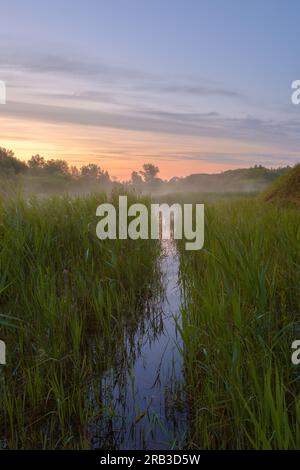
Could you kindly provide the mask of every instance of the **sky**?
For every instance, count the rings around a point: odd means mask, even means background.
[[[73,0],[26,0],[0,0],[1,16],[0,41],[0,79],[6,83],[7,103],[0,106],[0,146],[12,149],[18,158],[25,160],[38,153],[47,158],[62,158],[79,167],[90,162],[98,164],[116,178],[123,180],[130,177],[131,171],[141,169],[143,163],[151,162],[159,166],[162,178],[205,172],[209,173],[259,164],[275,168],[300,161],[300,108],[291,102],[291,82],[300,78],[299,32],[300,4],[299,0],[247,0]]]

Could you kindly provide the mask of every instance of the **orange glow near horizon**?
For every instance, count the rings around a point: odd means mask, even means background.
[[[144,163],[151,162],[160,168],[160,178],[169,179],[175,176],[186,176],[193,173],[214,173],[239,167],[249,167],[252,163],[247,155],[277,151],[273,148],[235,140],[155,133],[69,124],[55,124],[17,119],[7,119],[1,118],[0,123],[1,129],[0,146],[13,150],[17,158],[28,160],[33,154],[39,154],[47,158],[63,158],[71,165],[80,166],[87,163],[97,163],[112,176],[120,180],[129,180],[132,170],[139,171]],[[237,164],[221,162],[209,161],[209,156],[215,154],[232,154],[246,162]]]

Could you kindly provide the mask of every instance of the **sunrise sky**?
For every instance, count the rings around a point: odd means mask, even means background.
[[[7,105],[0,105],[0,145],[14,150],[17,157],[26,160],[37,153],[49,158],[63,158],[77,166],[93,161],[119,179],[128,179],[132,170],[139,170],[144,162],[153,162],[159,166],[163,178],[201,172],[216,172],[226,169],[261,164],[274,167],[298,162],[300,154],[300,107],[291,104],[291,81],[300,79],[299,58],[299,24],[300,2],[271,0],[244,2],[237,0],[116,0],[0,1],[1,12],[0,49],[0,79],[7,83]]]

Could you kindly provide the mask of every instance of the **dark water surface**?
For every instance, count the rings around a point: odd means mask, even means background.
[[[92,448],[121,449],[164,449],[179,448],[183,446],[186,434],[187,420],[187,413],[185,405],[183,370],[183,360],[179,350],[183,345],[176,325],[180,320],[181,290],[178,278],[179,264],[175,243],[171,241],[162,241],[163,254],[160,260],[160,268],[162,277],[163,291],[160,297],[147,306],[148,310],[138,329],[132,337],[128,339],[128,356],[126,364],[121,360],[103,376],[101,385],[102,401],[105,411],[101,418],[101,425],[99,429],[93,429],[92,436]]]

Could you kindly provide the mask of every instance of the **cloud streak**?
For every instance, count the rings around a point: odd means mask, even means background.
[[[0,117],[14,118],[22,122],[34,121],[42,123],[71,124],[96,128],[110,128],[116,130],[134,131],[171,136],[170,143],[175,136],[180,136],[230,140],[278,148],[284,154],[297,151],[300,145],[300,136],[298,131],[300,124],[300,117],[292,114],[286,117],[279,114],[274,118],[263,118],[261,113],[246,113],[247,106],[242,106],[250,103],[249,97],[237,90],[233,90],[215,82],[182,77],[167,77],[116,65],[107,64],[98,60],[93,61],[87,57],[83,59],[66,57],[60,53],[41,54],[23,51],[13,51],[11,46],[2,51],[1,70],[9,75],[15,98],[8,101],[6,106],[0,108]],[[170,156],[170,161],[188,160],[199,161],[207,159],[216,163],[245,164],[244,157],[221,152],[208,154],[202,151]],[[262,162],[282,161],[281,157],[271,154],[247,155],[249,161]],[[232,106],[226,117],[223,112]],[[22,90],[22,94],[18,93],[18,88]]]
[[[152,74],[142,72],[123,67],[114,66],[96,61],[73,59],[57,54],[50,54],[40,55],[23,52],[13,52],[4,50],[1,60],[1,68],[14,69],[21,71],[42,74],[60,74],[72,77],[74,80],[76,77],[101,78],[112,80],[133,79],[145,79],[153,78]]]
[[[93,110],[76,107],[67,107],[42,104],[34,104],[18,102],[9,102],[0,110],[2,115],[21,119],[57,123],[66,123],[87,126],[103,127],[155,133],[197,136],[235,139],[262,142],[274,145],[285,145],[290,150],[298,150],[300,143],[300,138],[298,130],[300,125],[300,120],[292,119],[279,121],[271,120],[266,120],[250,117],[233,118],[222,116],[218,112],[204,113],[176,113],[156,111],[146,112],[117,113],[98,110]]]
[[[195,96],[206,97],[214,96],[219,97],[245,99],[246,97],[245,95],[239,92],[232,90],[220,87],[194,84],[177,84],[169,85],[159,84],[157,85],[153,84],[150,86],[145,86],[143,89],[148,91],[157,92],[165,94],[172,94],[176,95],[178,94]]]
[[[242,100],[248,99],[243,93],[223,87],[220,83],[218,87],[214,82],[214,85],[202,84],[202,80],[188,79],[162,76],[154,73],[122,66],[108,64],[96,58],[92,60],[91,58],[83,59],[67,57],[60,53],[52,53],[39,54],[27,51],[13,50],[11,43],[8,47],[4,47],[1,54],[1,62],[0,69],[8,71],[12,71],[49,76],[49,74],[55,77],[63,76],[71,78],[73,83],[81,79],[98,80],[100,85],[102,82],[111,84],[116,83],[121,84],[128,89],[140,93],[151,93],[174,96],[178,95],[196,97],[219,97]]]

